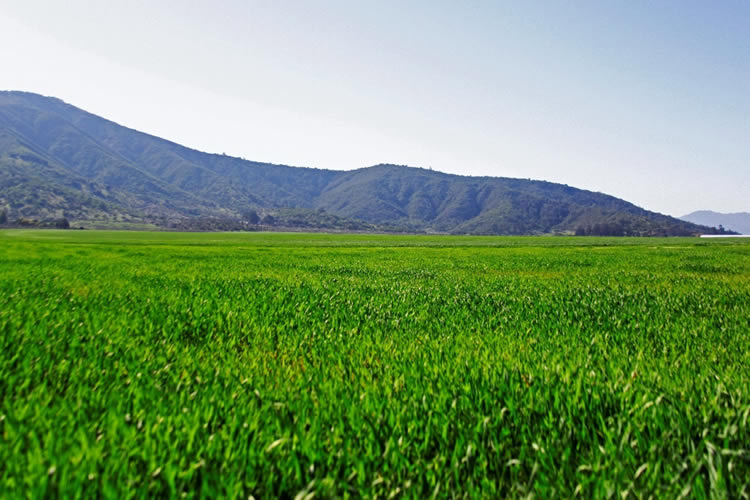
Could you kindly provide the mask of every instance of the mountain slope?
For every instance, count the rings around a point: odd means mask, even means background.
[[[593,234],[686,235],[710,231],[669,217],[644,210],[630,203],[610,196],[543,181],[484,177],[465,177],[426,170],[392,165],[380,165],[346,172],[331,182],[318,199],[316,206],[335,213],[376,223],[395,223],[402,226],[444,232],[476,234],[536,234],[569,232],[584,229]]]
[[[296,169],[292,167],[252,162],[226,156],[202,153],[156,137],[130,129],[86,112],[58,100],[30,94],[12,93],[7,99],[0,95],[0,121],[8,108],[12,111],[21,108],[24,112],[14,114],[20,118],[9,124],[17,130],[29,129],[28,122],[36,123],[42,120],[53,123],[29,131],[44,148],[56,148],[55,152],[68,153],[68,148],[60,148],[59,143],[66,140],[70,143],[78,142],[77,146],[84,158],[92,152],[87,150],[92,142],[110,155],[104,169],[118,168],[122,165],[136,165],[142,173],[159,180],[169,186],[191,194],[209,204],[238,210],[249,205],[274,207],[285,206],[310,206],[314,197],[336,172],[314,169]],[[296,182],[288,182],[293,175]]]
[[[152,222],[162,226],[188,226],[196,218],[240,219],[251,210],[284,225],[311,224],[321,221],[344,228],[394,229],[477,234],[534,234],[576,232],[583,234],[687,235],[712,231],[690,223],[650,212],[617,198],[549,182],[502,178],[457,176],[429,170],[393,165],[380,165],[345,172],[253,162],[224,155],[207,154],[120,125],[77,108],[58,99],[21,92],[0,92],[0,207],[5,206],[11,220],[20,217],[50,218],[63,216],[76,220]]]
[[[746,235],[750,234],[750,213],[745,212],[737,213],[720,213],[706,210],[694,212],[690,214],[680,217],[680,219],[697,224],[713,227],[717,227],[722,226],[727,229]]]

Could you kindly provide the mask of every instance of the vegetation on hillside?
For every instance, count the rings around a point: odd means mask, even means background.
[[[252,162],[229,156],[203,153],[121,126],[55,99],[22,92],[0,92],[0,206],[8,206],[10,220],[67,218],[73,222],[151,223],[165,228],[206,229],[242,226],[244,214],[251,210],[281,220],[268,226],[298,224],[294,227],[342,230],[386,230],[469,234],[600,234],[597,228],[618,224],[625,235],[686,235],[718,231],[650,212],[613,197],[548,182],[501,178],[456,176],[429,170],[392,165],[382,165],[344,172]]]

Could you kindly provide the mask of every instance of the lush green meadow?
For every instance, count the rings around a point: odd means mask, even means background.
[[[236,233],[186,233],[0,230],[0,497],[143,497],[147,496],[230,497],[501,497],[748,497],[750,486],[750,242],[740,240],[468,237]]]

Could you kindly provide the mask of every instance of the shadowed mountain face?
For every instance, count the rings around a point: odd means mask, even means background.
[[[344,172],[260,163],[222,155],[204,153],[124,127],[53,98],[22,92],[0,92],[0,209],[5,208],[8,219],[65,217],[72,220],[148,222],[166,226],[202,218],[240,219],[251,211],[283,221],[326,219],[336,227],[483,234],[532,234],[576,232],[580,234],[691,235],[714,230],[648,211],[611,196],[547,182],[505,178],[465,177],[405,166],[381,165]]]

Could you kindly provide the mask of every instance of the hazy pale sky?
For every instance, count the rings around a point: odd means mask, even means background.
[[[234,155],[253,160],[334,169],[352,169],[380,163],[406,164],[466,175],[505,176],[548,180],[619,196],[645,208],[677,216],[702,208],[727,212],[750,211],[750,0],[492,1],[243,1],[0,0],[0,89],[30,91],[56,97],[127,126],[204,151]]]

